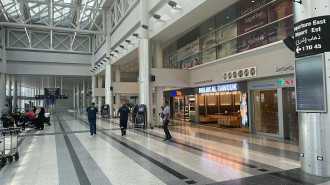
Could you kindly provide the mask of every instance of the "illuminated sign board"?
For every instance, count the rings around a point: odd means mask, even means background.
[[[199,94],[212,93],[222,92],[237,91],[238,89],[238,84],[236,83],[232,84],[220,85],[214,86],[202,87],[198,89]]]
[[[295,84],[293,79],[289,80],[280,78],[278,81],[278,84],[282,86],[285,85],[294,85]]]
[[[176,96],[182,96],[182,92],[178,91],[175,91],[171,93],[173,94],[171,95]]]

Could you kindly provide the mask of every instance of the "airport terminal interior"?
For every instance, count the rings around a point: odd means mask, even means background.
[[[0,0],[0,185],[137,185],[186,184],[215,185],[284,185],[315,184],[330,185],[330,112],[330,0]]]

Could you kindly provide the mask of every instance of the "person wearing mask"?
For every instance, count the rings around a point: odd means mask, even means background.
[[[6,104],[2,109],[2,116],[6,116],[6,115],[10,114],[10,110],[8,106],[8,104]]]
[[[122,105],[122,107],[118,110],[117,117],[121,118],[120,119],[120,126],[122,134],[122,136],[126,135],[126,133],[128,118],[131,122],[131,114],[129,108],[127,106],[126,102],[123,102]]]
[[[96,121],[97,117],[96,114],[98,113],[98,109],[95,107],[95,103],[93,101],[92,106],[91,106],[86,109],[86,115],[87,115],[90,127],[90,135],[91,133],[90,137],[91,137],[96,134]]]
[[[164,140],[170,140],[172,137],[168,129],[168,126],[170,118],[170,106],[169,108],[168,103],[169,102],[165,101],[163,107],[164,105],[164,110],[162,114],[164,129],[164,130],[166,137]]]

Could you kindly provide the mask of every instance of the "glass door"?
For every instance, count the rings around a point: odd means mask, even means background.
[[[284,135],[286,139],[297,140],[299,140],[299,134],[298,119],[298,115],[296,111],[295,88],[284,88],[283,91],[283,111],[284,131]]]
[[[253,92],[254,102],[254,120],[256,131],[256,132],[260,132],[278,135],[279,134],[279,130],[278,109],[278,99],[277,90],[264,90],[260,91],[255,91]]]

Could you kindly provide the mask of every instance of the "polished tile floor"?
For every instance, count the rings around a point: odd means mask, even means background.
[[[129,129],[126,136],[122,137],[118,124],[118,120],[97,120],[97,136],[90,137],[88,124],[85,115],[66,114],[52,115],[52,126],[45,126],[44,131],[29,130],[21,134],[20,154],[21,158],[17,161],[7,164],[0,172],[0,185],[14,184],[29,185],[70,185],[81,184],[86,185],[93,184],[97,185],[118,184],[126,185],[131,184],[153,185],[164,184],[226,184],[230,185],[247,184],[251,185],[264,184],[268,185],[315,184],[330,184],[330,179],[307,175],[299,170],[299,146],[294,142],[286,141],[243,133],[231,130],[193,124],[177,123],[171,123],[170,130],[173,137],[172,141],[163,141],[164,133],[160,128],[142,130],[138,129]]]

